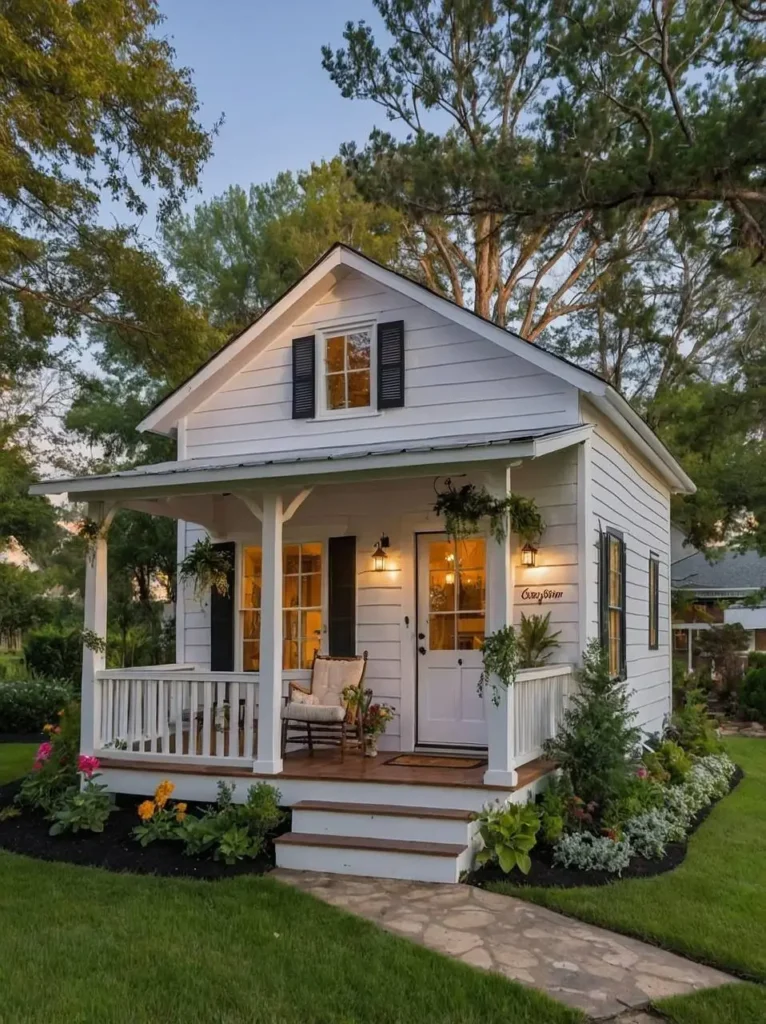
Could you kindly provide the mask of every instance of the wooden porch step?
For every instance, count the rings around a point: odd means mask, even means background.
[[[366,850],[390,853],[415,854],[433,857],[455,858],[464,853],[467,847],[461,845],[347,836],[337,836],[321,834],[299,833],[290,832],[274,839],[274,847],[287,846],[302,846],[354,850]]]
[[[463,822],[470,822],[474,812],[459,809],[379,804],[308,800],[299,802],[293,805],[293,811],[309,811],[347,814],[352,815],[368,815],[398,817],[414,817],[424,819],[433,819]]]

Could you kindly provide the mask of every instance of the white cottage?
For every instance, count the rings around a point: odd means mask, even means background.
[[[602,380],[339,244],[327,252],[284,296],[150,413],[139,428],[177,438],[177,461],[124,472],[37,484],[33,491],[88,501],[91,517],[105,524],[87,568],[86,628],[106,634],[107,523],[119,506],[177,519],[179,558],[205,533],[232,554],[230,595],[197,601],[189,586],[178,596],[176,665],[106,671],[102,653],[84,650],[82,750],[101,757],[107,782],[116,791],[145,795],[164,777],[173,777],[180,798],[210,799],[220,778],[257,779],[273,780],[293,812],[293,832],[278,843],[278,862],[286,866],[453,881],[472,856],[469,814],[490,799],[526,800],[550,767],[539,758],[572,686],[572,673],[589,638],[602,637],[614,671],[626,676],[643,730],[657,731],[671,708],[671,659],[669,617],[670,495],[695,489],[681,467],[620,394]],[[309,683],[315,651],[340,657],[368,652],[365,685],[396,711],[375,761],[352,751],[283,749],[281,714],[289,682]],[[455,547],[433,509],[436,489],[445,479],[482,485],[499,497],[512,491],[535,499],[547,525],[532,564],[522,564],[517,537],[499,544],[486,532]],[[477,695],[483,637],[527,614],[549,612],[561,642],[547,668],[524,670],[498,707]]]

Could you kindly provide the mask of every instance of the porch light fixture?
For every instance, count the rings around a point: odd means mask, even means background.
[[[534,567],[536,564],[536,557],[538,550],[535,546],[530,543],[526,543],[521,550],[521,564],[526,567]]]
[[[379,572],[384,571],[386,567],[387,555],[385,549],[389,547],[389,538],[383,534],[380,539],[375,548],[372,555],[374,571]]]

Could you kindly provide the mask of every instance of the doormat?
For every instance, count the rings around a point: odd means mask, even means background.
[[[482,757],[474,757],[416,754],[400,754],[385,763],[390,766],[405,766],[409,767],[434,768],[466,769],[479,767],[487,764],[487,759]]]

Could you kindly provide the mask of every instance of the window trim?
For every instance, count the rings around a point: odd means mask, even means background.
[[[620,616],[619,666],[614,678],[627,679],[627,618],[626,601],[627,597],[626,576],[626,562],[627,546],[623,532],[608,526],[600,535],[601,547],[599,563],[600,579],[599,600],[600,636],[601,644],[609,658],[609,624],[611,611],[618,611]],[[621,606],[611,606],[609,602],[609,562],[612,540],[617,541],[620,547]]]
[[[648,599],[649,603],[648,616],[648,650],[659,650],[659,615],[660,605],[659,601],[660,567],[660,557],[658,553],[650,551],[648,559]]]
[[[318,345],[315,392],[315,420],[340,419],[376,416],[382,414],[377,406],[377,380],[378,376],[377,357],[378,344],[377,339],[378,317],[366,317],[358,320],[347,320],[317,331]],[[327,339],[360,331],[367,331],[370,336],[370,404],[366,407],[355,407],[340,409],[329,409],[327,405],[326,368]]]

